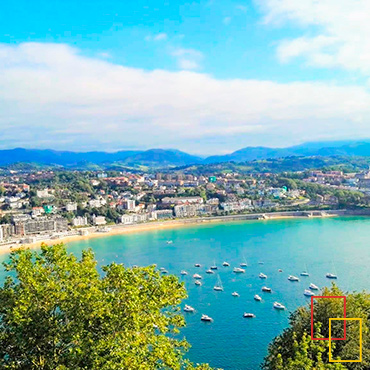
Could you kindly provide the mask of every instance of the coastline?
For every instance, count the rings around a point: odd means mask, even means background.
[[[312,218],[322,218],[344,216],[370,216],[370,211],[361,212],[361,210],[357,211],[341,210],[327,210],[323,211],[317,210],[315,211],[293,211],[249,214],[223,216],[201,217],[197,218],[157,221],[152,222],[128,225],[115,225],[109,226],[109,231],[99,231],[95,228],[88,228],[84,230],[93,230],[86,235],[82,234],[60,236],[58,238],[47,236],[31,243],[12,243],[0,245],[0,255],[7,254],[14,250],[21,248],[25,248],[36,249],[40,247],[42,243],[49,245],[59,243],[68,243],[72,241],[86,240],[94,238],[104,237],[116,235],[121,235],[138,232],[177,228],[187,226],[191,226],[199,224],[212,223],[219,223],[243,221],[254,221],[258,220],[263,221],[287,219]]]

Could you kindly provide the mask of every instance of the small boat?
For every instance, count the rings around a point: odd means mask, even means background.
[[[254,300],[259,301],[263,300],[262,299],[259,295],[255,294],[257,295],[254,295]]]
[[[161,271],[165,270],[165,268],[163,267],[161,267],[160,270]]]
[[[209,322],[213,322],[213,320],[210,316],[203,314],[202,313],[201,320],[202,321]]]
[[[328,279],[337,279],[337,275],[336,271],[333,260],[332,262],[332,267],[335,273],[327,273],[326,276]]]
[[[232,296],[236,297],[240,297],[239,293],[235,292],[234,293],[233,291]]]
[[[195,280],[195,285],[200,286],[203,284],[198,280]]]
[[[227,267],[231,265],[229,263],[225,261],[225,263],[224,261],[222,265],[225,267]]]
[[[171,240],[167,241],[167,244],[172,244],[173,242],[174,241]]]
[[[303,272],[302,271],[300,275],[303,276],[308,277],[309,275],[306,263],[305,265],[305,270]]]
[[[260,273],[259,276],[260,279],[267,279],[267,275],[266,275],[262,273]]]
[[[245,273],[245,270],[241,268],[237,267],[236,266],[233,270],[234,273]]]
[[[198,274],[194,274],[193,277],[195,279],[202,279],[202,276]]]
[[[263,265],[264,263],[265,262],[259,261],[258,264]]]
[[[197,263],[196,262],[194,266],[197,267],[201,267],[201,264]]]
[[[216,285],[214,286],[214,290],[217,291],[222,291],[224,290],[223,287],[221,279],[219,275],[218,274],[217,279],[218,277]]]
[[[261,290],[264,292],[272,293],[270,292],[272,292],[271,288],[267,287],[264,286],[264,288],[263,286]]]
[[[240,263],[240,267],[247,267],[248,265],[245,257],[243,254],[243,261],[244,262]]]
[[[274,302],[273,307],[276,309],[281,310],[285,310],[285,306],[278,302]]]
[[[254,318],[257,316],[255,314],[251,313],[244,313],[243,316],[245,318]]]
[[[311,283],[309,287],[309,289],[314,290],[319,290],[319,287],[312,283]]]
[[[185,305],[184,309],[182,309],[186,312],[195,312],[195,310],[192,306],[188,305]]]
[[[205,271],[207,272],[205,273],[210,274],[214,274],[214,271],[210,269],[209,269]]]
[[[281,269],[279,269],[278,272],[280,272],[280,273],[284,271]]]
[[[291,281],[299,281],[299,278],[295,276],[291,275],[289,275],[288,280]]]
[[[311,291],[312,290],[307,289],[304,291],[304,295],[308,297],[313,296],[316,294]]]
[[[187,271],[183,270],[181,271],[181,275],[188,275]]]
[[[162,270],[161,271],[162,274],[167,274],[168,272],[168,271],[164,269]]]
[[[219,268],[215,265],[213,265],[209,268],[212,270],[216,270]]]

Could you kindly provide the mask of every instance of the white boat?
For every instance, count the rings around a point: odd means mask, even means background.
[[[311,283],[309,287],[309,289],[314,290],[319,290],[319,287],[312,283]]]
[[[259,276],[259,278],[263,279],[267,279],[267,275],[266,275],[262,273],[260,273]]]
[[[188,275],[187,271],[183,270],[181,271],[181,275]]]
[[[171,240],[167,241],[167,244],[172,244],[173,242],[174,241]]]
[[[188,305],[185,305],[184,310],[186,312],[195,312],[195,310],[192,306]]]
[[[259,301],[263,300],[262,299],[259,295],[255,294],[257,295],[254,295],[254,300]]]
[[[276,309],[281,310],[285,310],[285,306],[278,302],[274,302],[273,307]]]
[[[214,286],[214,290],[217,291],[222,291],[224,290],[223,287],[221,279],[219,275],[218,274],[217,279],[218,277],[216,285]]]
[[[245,318],[255,318],[256,317],[255,314],[251,313],[244,313],[243,316]]]
[[[335,273],[327,273],[326,276],[328,279],[337,279],[337,275],[336,271],[333,260],[332,262],[332,266]]]
[[[307,289],[304,291],[304,295],[308,297],[313,296],[316,294],[311,291],[312,290]]]
[[[205,273],[210,274],[214,274],[214,271],[210,269],[209,269],[205,271],[207,272]]]
[[[219,268],[215,265],[213,265],[209,268],[212,270],[216,270]]]
[[[240,297],[240,296],[237,292],[233,292],[232,295],[232,296],[236,297]]]
[[[161,267],[160,270],[161,271],[165,270],[165,268],[163,267]]]
[[[225,261],[225,263],[224,261],[222,265],[225,267],[227,267],[231,265],[229,263]]]
[[[198,280],[195,280],[195,285],[200,286],[203,284]]]
[[[291,281],[299,281],[299,278],[295,276],[291,275],[289,275],[288,280]]]
[[[236,266],[233,270],[234,273],[245,273],[245,270],[241,268],[237,267]]]
[[[201,321],[212,322],[213,320],[210,316],[203,314],[202,313],[201,320]]]
[[[197,263],[195,263],[194,266],[197,267],[201,267],[201,264]]]
[[[270,292],[272,292],[271,288],[264,286],[264,288],[263,286],[261,290],[264,292],[272,293]]]
[[[198,274],[194,274],[193,277],[195,279],[202,279],[202,276]]]
[[[168,271],[164,269],[162,270],[161,271],[162,274],[167,274],[168,272]]]
[[[306,263],[305,266],[305,270],[299,274],[302,276],[308,277],[309,275]]]
[[[243,261],[244,262],[240,263],[240,267],[247,267],[248,266],[247,261],[244,255],[243,256]]]

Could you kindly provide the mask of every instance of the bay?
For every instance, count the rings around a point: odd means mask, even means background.
[[[267,352],[269,342],[288,325],[289,314],[299,306],[309,304],[310,300],[302,294],[311,282],[321,287],[330,285],[331,281],[324,276],[328,272],[338,273],[338,279],[334,282],[345,290],[370,290],[370,219],[358,217],[337,218],[289,219],[262,221],[250,221],[195,225],[178,228],[110,236],[68,243],[70,251],[80,256],[81,249],[92,248],[101,267],[114,261],[128,266],[157,264],[158,268],[163,267],[170,273],[178,275],[185,284],[189,296],[184,302],[196,308],[196,313],[184,313],[188,324],[180,333],[192,344],[187,357],[195,363],[207,362],[214,367],[237,370],[253,370],[258,368]],[[244,274],[236,274],[231,271],[246,258],[248,265]],[[202,286],[195,286],[192,276],[195,272],[202,275]],[[214,291],[213,287],[217,281],[219,274],[224,288],[223,292]],[[278,311],[273,309],[274,300],[286,305],[287,311]],[[206,314],[215,319],[213,323],[200,322],[200,314]],[[204,272],[215,263],[219,268],[210,276]],[[244,312],[255,313],[256,319],[246,319],[242,317]],[[299,276],[300,282],[291,282],[287,279],[290,274]],[[272,288],[272,294],[260,292],[264,285]],[[307,268],[310,276],[305,278],[298,275]],[[269,276],[265,281],[258,278],[260,271]],[[257,303],[253,298],[257,293],[264,299]],[[238,298],[231,295],[234,290],[241,294]],[[181,277],[180,270],[186,270],[189,274]],[[230,267],[222,267],[224,261],[230,262]],[[202,264],[200,268],[194,267],[195,262]]]

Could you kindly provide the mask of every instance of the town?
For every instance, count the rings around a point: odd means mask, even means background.
[[[257,212],[271,212],[297,210],[319,210],[360,207],[366,207],[370,202],[370,171],[363,171],[355,173],[319,170],[275,174],[269,173],[248,173],[221,171],[214,173],[194,174],[188,171],[168,170],[162,172],[142,173],[126,171],[69,171],[57,169],[53,170],[14,170],[4,168],[0,174],[0,243],[30,243],[47,238],[55,239],[70,235],[86,235],[93,231],[106,232],[114,225],[130,225],[178,219],[246,214]]]

